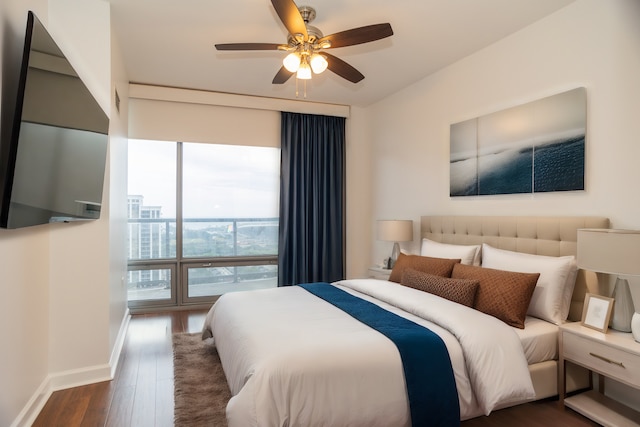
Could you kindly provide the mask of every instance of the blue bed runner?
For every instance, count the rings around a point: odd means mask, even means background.
[[[431,330],[386,310],[370,302],[357,297],[327,283],[311,283],[298,285],[314,295],[334,305],[361,322],[375,329],[393,341],[399,351],[402,360],[413,427],[440,426],[460,426],[460,413],[458,396],[452,367],[447,349],[441,338]]]

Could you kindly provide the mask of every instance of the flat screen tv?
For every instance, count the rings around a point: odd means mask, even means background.
[[[9,140],[2,142],[8,146],[3,147],[2,198],[0,213],[0,228],[18,228],[48,223],[98,219],[100,216],[107,150],[109,119],[52,38],[33,12],[29,12],[13,122]]]

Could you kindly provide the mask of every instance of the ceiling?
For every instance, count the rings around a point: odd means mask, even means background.
[[[329,52],[349,63],[365,75],[365,79],[355,85],[328,71],[315,76],[307,83],[306,100],[334,104],[367,106],[476,51],[554,12],[576,0],[394,0],[298,0],[298,6],[307,5],[316,9],[317,17],[312,23],[326,35],[360,26],[389,22],[395,32],[392,37],[361,45],[333,49]],[[213,44],[251,42],[286,43],[287,33],[269,0],[110,0],[113,28],[120,45],[130,82],[136,83],[277,98],[296,99],[296,79],[292,78],[282,85],[274,85],[270,82],[281,66],[286,53],[277,51],[219,52]],[[303,85],[301,80],[298,100],[303,98]]]

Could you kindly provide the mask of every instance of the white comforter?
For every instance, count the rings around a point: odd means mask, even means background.
[[[213,337],[233,396],[227,406],[228,427],[279,426],[410,426],[410,416],[400,356],[394,344],[381,334],[356,320],[339,309],[299,287],[287,287],[260,291],[230,293],[221,297],[207,314],[202,337]],[[368,279],[337,281],[336,286],[427,327],[439,335],[447,346],[454,371],[462,419],[490,413],[493,409],[533,399],[534,392],[522,347],[516,334],[511,327],[492,317],[436,296],[390,282]]]

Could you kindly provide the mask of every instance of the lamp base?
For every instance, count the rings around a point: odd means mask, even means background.
[[[618,331],[625,332],[631,332],[631,324],[632,316],[635,312],[632,298],[627,279],[617,278],[612,296],[614,299],[613,311],[611,317],[610,327]]]
[[[635,312],[632,317],[631,327],[631,331],[635,341],[640,342],[640,313]]]
[[[400,252],[400,247],[398,242],[395,242],[393,248],[390,260],[389,261],[389,268],[393,268],[399,256]]]

